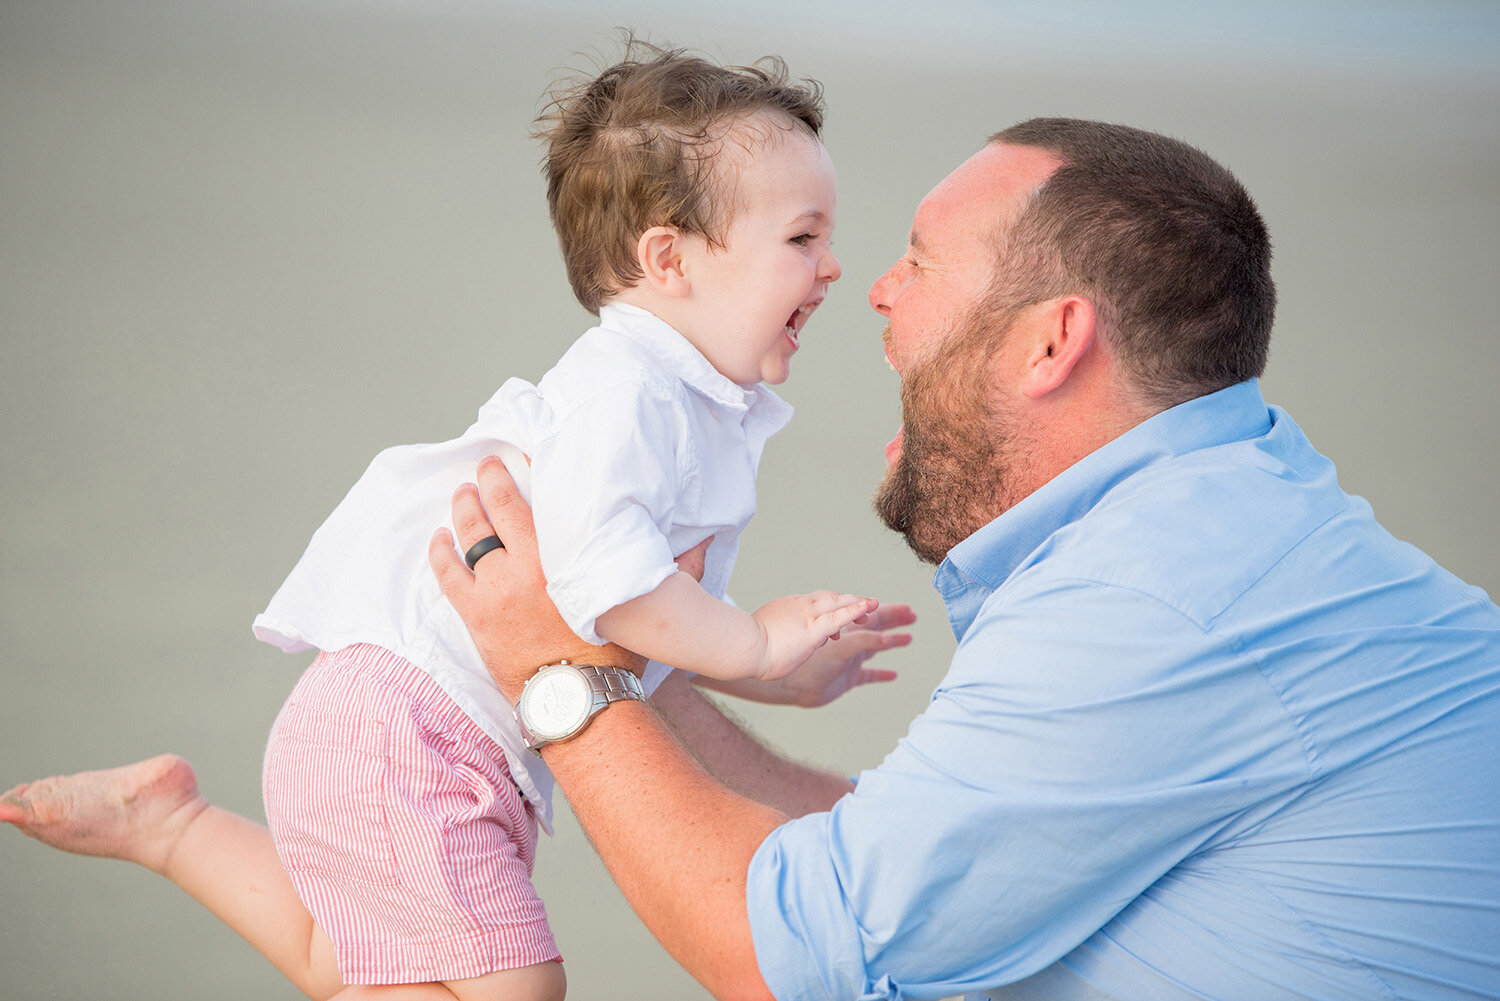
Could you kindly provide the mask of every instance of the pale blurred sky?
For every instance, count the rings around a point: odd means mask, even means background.
[[[825,39],[843,49],[852,42],[869,45],[872,58],[902,51],[912,64],[986,62],[1001,52],[1044,64],[1063,52],[1134,66],[1168,58],[1177,65],[1216,64],[1222,61],[1322,63],[1331,71],[1396,60],[1403,72],[1500,74],[1500,4],[1492,0],[1216,0],[929,0],[925,2],[761,0],[544,0],[259,0],[249,12],[236,0],[155,0],[146,19],[133,4],[89,3],[67,5],[86,14],[95,40],[111,48],[171,46],[173,37],[198,36],[204,28],[229,31],[265,20],[266,8],[313,19],[355,15],[423,21],[494,17],[498,10],[520,17],[558,19],[573,16],[598,23],[648,27],[659,19],[690,26],[697,21],[721,37],[740,28],[785,30],[789,40]],[[0,24],[48,16],[40,3],[31,12],[14,5],[0,11]]]

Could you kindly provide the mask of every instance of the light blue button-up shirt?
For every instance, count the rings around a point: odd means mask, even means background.
[[[1366,503],[1339,490],[1333,466],[1250,381],[1164,412],[1100,449],[954,548],[935,576],[959,642],[951,667],[905,739],[832,810],[783,824],[759,849],[749,871],[749,911],[759,965],[777,999],[942,998],[974,991],[1005,999],[1356,999],[1500,996],[1500,611],[1485,597],[1379,527]]]

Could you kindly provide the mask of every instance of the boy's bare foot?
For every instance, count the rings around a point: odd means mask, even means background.
[[[0,822],[9,822],[26,834],[54,848],[78,854],[121,859],[138,863],[158,873],[163,871],[176,844],[191,823],[209,805],[198,793],[195,774],[186,760],[174,755],[164,755],[115,769],[85,772],[24,783],[0,796]]]

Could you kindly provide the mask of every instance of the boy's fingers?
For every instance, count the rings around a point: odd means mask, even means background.
[[[881,604],[869,613],[865,622],[860,624],[859,628],[875,632],[913,624],[916,620],[916,615],[909,605],[902,604],[890,605]]]
[[[873,612],[879,605],[877,599],[824,590],[805,595],[804,599],[810,602],[813,607],[820,610],[858,606],[866,613]]]
[[[847,603],[842,604],[821,616],[830,637],[835,638],[842,629],[862,619],[874,610],[874,599],[840,595],[838,599],[847,599]]]

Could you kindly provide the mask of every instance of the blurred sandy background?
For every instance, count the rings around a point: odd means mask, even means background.
[[[537,377],[586,324],[562,277],[528,127],[554,71],[612,52],[615,25],[740,63],[774,50],[828,88],[827,144],[840,170],[842,282],[807,332],[786,394],[799,413],[764,461],[760,515],[745,543],[735,591],[742,604],[823,585],[857,589],[919,606],[919,642],[889,661],[903,677],[822,711],[745,711],[777,747],[852,772],[877,763],[923,705],[953,646],[928,573],[868,512],[898,402],[864,290],[899,253],[917,200],[996,128],[1041,113],[1119,120],[1185,137],[1231,166],[1257,196],[1274,235],[1281,306],[1265,393],[1292,412],[1391,529],[1492,594],[1500,587],[1496,389],[1500,350],[1491,307],[1500,274],[1500,6],[1488,2],[1150,3],[641,3],[322,0],[245,2],[4,0],[0,4],[0,537],[0,788],[39,775],[124,762],[170,748],[190,757],[211,800],[258,818],[260,750],[273,715],[305,662],[254,643],[248,624],[372,454],[387,444],[452,437],[505,376]],[[7,998],[293,998],[296,994],[266,963],[174,889],[140,869],[57,854],[0,830],[0,996]],[[537,877],[565,952],[572,999],[696,999],[705,996],[642,932],[564,810],[558,837],[542,845]]]

